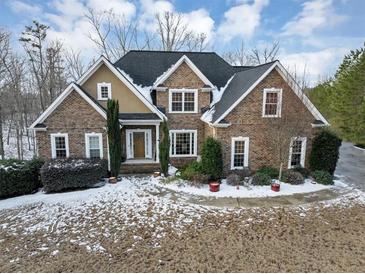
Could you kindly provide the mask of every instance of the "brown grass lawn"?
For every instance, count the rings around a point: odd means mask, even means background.
[[[19,209],[0,211],[0,271],[5,272],[183,272],[359,272],[365,271],[365,208],[363,204],[322,206],[315,206],[308,210],[302,210],[286,208],[269,208],[225,211],[207,210],[194,217],[187,211],[169,209],[162,214],[155,214],[157,205],[151,203],[147,209],[134,216],[133,210],[125,214],[115,213],[116,204],[105,206],[102,213],[95,207],[86,208],[73,219],[62,218],[64,213],[62,209],[52,212],[53,221],[42,225],[42,229],[37,229],[37,222],[47,219],[42,215],[42,205]],[[27,219],[24,226],[24,215],[27,211],[34,219],[34,228]],[[184,218],[188,220],[179,226],[176,222],[176,218]]]

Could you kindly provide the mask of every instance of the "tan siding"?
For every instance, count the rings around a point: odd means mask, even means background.
[[[119,101],[120,111],[122,113],[151,113],[151,110],[122,82],[118,78],[114,73],[109,70],[107,66],[103,64],[82,86],[85,90],[89,92],[97,100],[97,84],[102,82],[111,83],[112,89],[112,98]],[[105,107],[106,107],[106,101],[98,101]]]

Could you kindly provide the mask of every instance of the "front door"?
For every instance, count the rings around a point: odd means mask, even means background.
[[[134,158],[145,158],[145,132],[134,132],[133,135],[133,142]]]
[[[152,137],[151,130],[149,129],[127,129],[126,132],[127,155],[127,159],[151,159],[152,157],[152,140],[151,135]]]

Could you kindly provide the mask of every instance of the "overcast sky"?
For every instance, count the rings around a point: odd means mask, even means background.
[[[140,28],[152,32],[154,28],[154,13],[161,11],[174,11],[183,13],[184,17],[193,31],[206,33],[209,40],[209,49],[222,53],[225,49],[233,47],[243,40],[248,48],[255,46],[260,47],[273,41],[281,41],[280,60],[293,71],[294,65],[299,74],[306,67],[307,73],[312,81],[317,80],[319,75],[324,76],[331,75],[349,50],[361,47],[365,40],[365,0],[205,0],[158,0],[52,0],[48,1],[34,0],[0,0],[0,25],[4,26],[12,31],[14,35],[19,35],[24,26],[30,24],[32,19],[36,19],[51,26],[49,37],[61,39],[66,45],[90,54],[94,52],[93,45],[87,37],[90,27],[84,16],[86,8],[90,7],[100,11],[113,9],[115,13],[120,14],[131,20],[138,20]]]

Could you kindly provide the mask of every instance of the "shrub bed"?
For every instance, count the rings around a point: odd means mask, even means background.
[[[72,189],[89,187],[99,181],[103,177],[107,176],[107,160],[79,159],[57,159],[45,163],[41,170],[41,179],[46,193],[57,192]]]
[[[240,176],[239,175],[235,173],[231,173],[231,174],[227,176],[226,180],[227,184],[232,186],[243,185],[243,181],[242,181]]]
[[[40,187],[42,186],[40,181],[39,174],[40,169],[45,162],[39,159],[35,159],[30,161],[10,160],[0,160],[0,198],[12,197],[13,196],[28,194],[32,193]]]
[[[252,185],[256,185],[261,186],[271,185],[271,179],[269,175],[262,173],[257,173],[253,175],[252,180]]]
[[[317,171],[312,172],[312,174],[311,174],[313,178],[317,183],[325,185],[331,185],[335,182],[333,182],[333,177],[329,172],[320,170],[315,170]]]
[[[302,174],[293,170],[288,170],[283,173],[283,179],[282,177],[283,182],[290,184],[295,185],[303,184],[304,182],[304,178]]]
[[[310,174],[310,170],[302,167],[296,167],[293,169],[292,170],[300,173],[304,178],[308,178]]]

